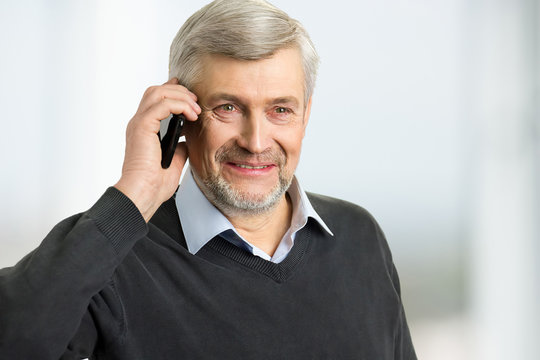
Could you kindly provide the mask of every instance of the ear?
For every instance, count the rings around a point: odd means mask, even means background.
[[[311,96],[308,101],[304,112],[303,125],[303,137],[305,134],[305,132],[307,125],[308,124],[311,110],[312,100],[312,96]]]

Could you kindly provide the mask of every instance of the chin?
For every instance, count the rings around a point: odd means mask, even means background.
[[[266,187],[265,191],[257,191],[262,189],[258,187],[252,190],[244,189],[238,189],[220,176],[211,176],[201,181],[194,172],[194,177],[205,195],[211,203],[227,216],[248,215],[259,215],[274,210],[283,198],[290,185],[292,178],[288,179],[280,177],[280,181],[269,190]]]

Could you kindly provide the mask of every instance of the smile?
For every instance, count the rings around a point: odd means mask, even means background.
[[[250,169],[264,169],[268,167],[269,167],[269,165],[255,166],[246,165],[242,164],[236,164],[234,165],[241,168]]]

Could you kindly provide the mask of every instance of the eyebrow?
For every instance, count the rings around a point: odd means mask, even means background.
[[[295,97],[291,96],[288,96],[284,97],[280,97],[275,99],[270,103],[273,104],[292,104],[292,106],[296,106],[297,107],[299,106],[299,102],[298,101]]]
[[[229,101],[240,104],[244,104],[247,102],[241,98],[233,94],[225,93],[215,93],[210,96],[208,100],[211,103],[215,102],[219,100],[224,100]],[[297,107],[299,106],[299,101],[293,96],[285,96],[281,97],[275,98],[268,102],[272,105],[279,104],[290,104]]]
[[[214,102],[220,100],[225,100],[240,103],[242,103],[241,99],[238,97],[234,95],[226,93],[215,93],[210,96],[208,100],[210,102]]]

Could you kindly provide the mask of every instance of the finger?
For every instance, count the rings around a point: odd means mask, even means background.
[[[163,86],[152,86],[147,89],[144,94],[139,107],[138,112],[143,112],[145,111],[154,104],[159,102],[165,99],[170,99],[184,101],[190,103],[195,111],[199,111],[200,108],[196,101],[197,97],[187,89],[177,85],[171,88]]]
[[[175,77],[170,78],[167,82],[163,83],[165,84],[178,84],[178,79]]]
[[[174,77],[165,82],[162,86],[164,86],[163,87],[172,89],[173,90],[179,90],[184,92],[192,97],[197,102],[197,98],[195,94],[190,91],[185,87],[179,84],[178,78]]]
[[[191,110],[197,114],[201,114],[201,107],[192,99],[185,95],[181,96],[172,96],[172,94],[168,94],[171,96],[155,96],[151,98],[145,98],[141,103],[137,111],[138,115],[147,111],[151,108],[161,103],[166,104],[177,102],[179,102],[187,105]],[[174,114],[179,114],[178,112]]]
[[[168,117],[171,113],[176,114],[182,114],[189,120],[194,121],[198,119],[198,115],[191,105],[184,101],[180,101],[169,99],[164,99],[158,103],[154,104],[138,116],[136,122],[144,122],[148,126],[152,126],[152,132],[156,126],[159,131],[159,122]]]
[[[181,85],[177,85],[165,84],[161,86],[165,89],[173,90],[172,91],[174,92],[175,91],[181,94],[185,94],[189,96],[194,100],[197,101],[197,97],[196,94],[195,94],[185,87]]]

